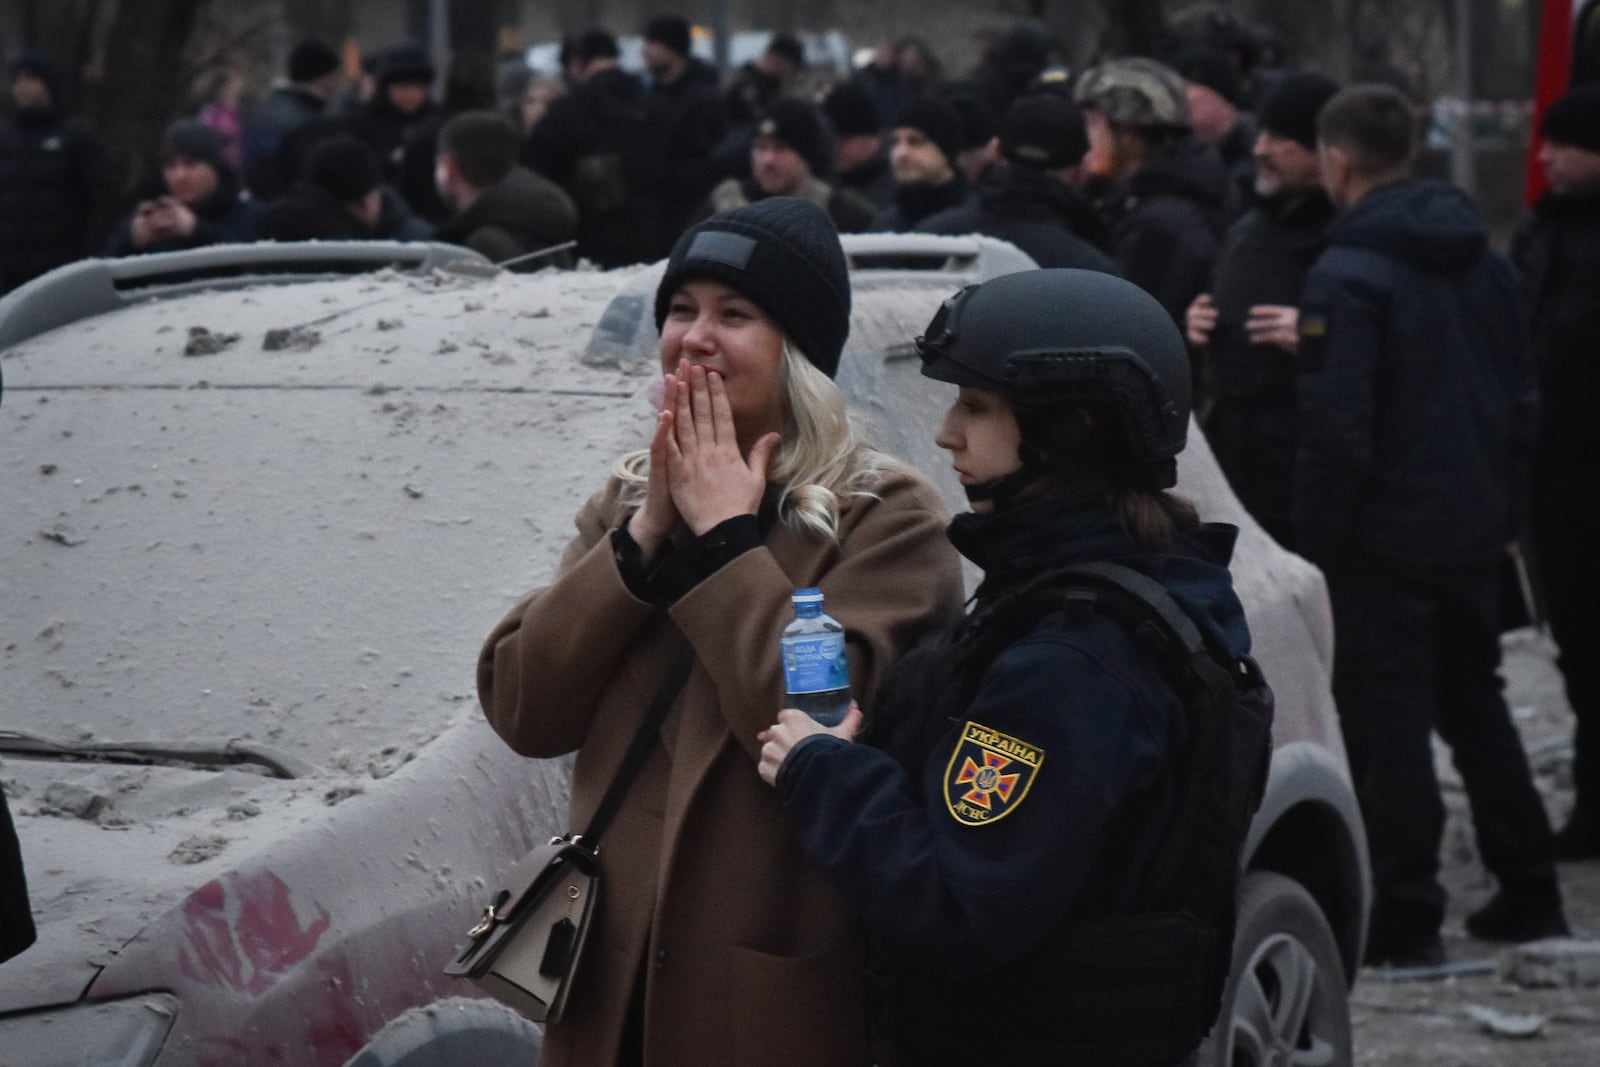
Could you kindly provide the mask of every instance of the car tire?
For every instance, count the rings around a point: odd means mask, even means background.
[[[1272,871],[1256,871],[1246,875],[1240,895],[1231,974],[1224,993],[1218,1024],[1200,1049],[1199,1067],[1309,1067],[1313,1065],[1346,1065],[1352,1062],[1348,985],[1336,940],[1317,902],[1297,881]]]

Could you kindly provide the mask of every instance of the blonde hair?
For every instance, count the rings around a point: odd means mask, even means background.
[[[872,496],[882,470],[884,456],[868,445],[853,424],[837,384],[809,360],[784,341],[780,364],[787,402],[786,427],[768,470],[768,481],[782,487],[778,505],[780,522],[799,532],[811,532],[836,542],[841,501],[847,496]],[[645,450],[626,454],[615,463],[612,473],[622,484],[618,499],[624,507],[642,504],[648,483],[649,451]]]

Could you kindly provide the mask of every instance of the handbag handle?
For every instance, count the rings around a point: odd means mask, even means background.
[[[668,669],[667,675],[655,694],[648,711],[586,830],[578,840],[592,852],[597,851],[600,837],[608,826],[655,742],[655,738],[672,704],[685,682],[695,659],[694,647],[685,639]]]

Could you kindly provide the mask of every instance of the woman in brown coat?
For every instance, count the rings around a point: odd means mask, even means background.
[[[542,1064],[852,1065],[869,1063],[863,1007],[861,935],[838,896],[797,846],[753,766],[760,732],[784,693],[778,643],[795,587],[821,586],[829,613],[846,625],[853,691],[869,702],[886,668],[917,637],[960,616],[962,595],[958,561],[943,533],[946,517],[935,490],[920,477],[861,444],[851,429],[832,377],[849,327],[849,278],[836,233],[825,214],[808,202],[776,197],[703,222],[678,239],[656,298],[665,394],[650,451],[622,459],[606,488],[585,506],[554,583],[523,600],[490,635],[479,662],[479,694],[492,727],[519,753],[543,758],[576,751],[570,823],[586,825],[683,641],[694,649],[694,667],[602,845],[603,898],[562,1022],[548,1028]]]

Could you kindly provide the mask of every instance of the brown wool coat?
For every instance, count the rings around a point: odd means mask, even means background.
[[[621,580],[608,537],[622,517],[614,483],[586,504],[554,584],[525,598],[490,634],[477,667],[480,698],[493,728],[520,754],[546,758],[577,750],[569,823],[580,830],[595,811],[683,636],[695,647],[697,662],[601,848],[602,889],[598,916],[562,1023],[548,1028],[542,1065],[615,1065],[634,978],[645,974],[644,1062],[651,1067],[719,1063],[756,1067],[845,1067],[869,1062],[862,990],[863,944],[860,930],[827,882],[793,841],[773,792],[757,777],[757,737],[782,707],[783,683],[778,647],[794,588],[818,584],[848,635],[852,687],[866,710],[888,666],[920,635],[958,619],[963,601],[958,558],[944,535],[946,513],[934,489],[916,473],[891,465],[873,499],[854,497],[844,503],[837,545],[778,524],[761,547],[735,558],[665,611],[632,598]]]

